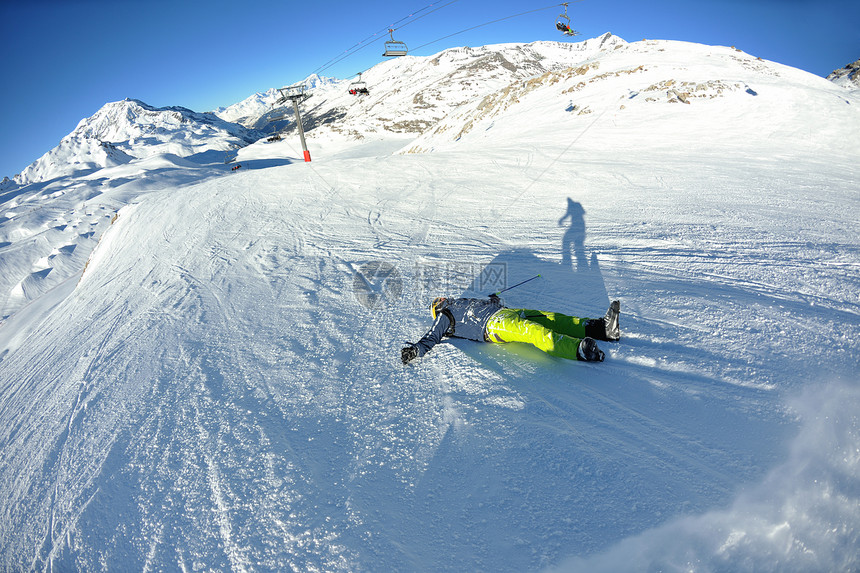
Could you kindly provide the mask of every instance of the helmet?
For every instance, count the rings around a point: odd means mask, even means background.
[[[437,314],[438,311],[448,299],[445,297],[436,297],[431,303],[430,307],[431,315],[435,321]]]

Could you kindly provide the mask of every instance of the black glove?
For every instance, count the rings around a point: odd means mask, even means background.
[[[401,359],[403,364],[407,364],[414,359],[418,357],[418,349],[413,345],[412,345],[402,348],[401,355]]]
[[[500,296],[499,298],[498,295],[494,293],[494,294],[489,295],[489,297],[490,301],[496,303],[500,304],[501,302]]]

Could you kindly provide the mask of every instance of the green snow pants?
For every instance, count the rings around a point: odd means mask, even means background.
[[[550,355],[577,361],[577,350],[581,341],[585,336],[585,323],[587,319],[583,319],[558,313],[526,309],[515,309],[503,308],[492,316],[487,326],[487,338],[489,342],[499,343],[512,342],[523,342],[531,344]]]

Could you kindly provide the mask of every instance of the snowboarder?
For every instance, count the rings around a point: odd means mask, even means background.
[[[436,297],[429,307],[434,320],[433,327],[417,342],[401,349],[401,359],[404,364],[423,356],[446,336],[450,336],[484,342],[500,343],[511,342],[527,342],[551,355],[574,360],[593,361],[604,361],[604,355],[594,340],[617,341],[621,338],[619,325],[620,301],[612,301],[604,317],[596,319],[582,318],[551,312],[526,309],[507,308],[496,295],[492,295],[489,299]]]

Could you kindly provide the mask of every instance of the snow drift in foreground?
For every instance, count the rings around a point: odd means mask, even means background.
[[[765,572],[851,571],[857,567],[857,549],[860,545],[860,498],[856,486],[860,466],[860,391],[856,381],[812,384],[790,402],[800,416],[801,428],[791,447],[788,460],[770,472],[762,482],[746,489],[727,510],[712,511],[701,516],[681,518],[638,536],[624,540],[605,553],[588,559],[574,559],[551,570],[560,572],[675,571],[715,571],[738,570]]]

